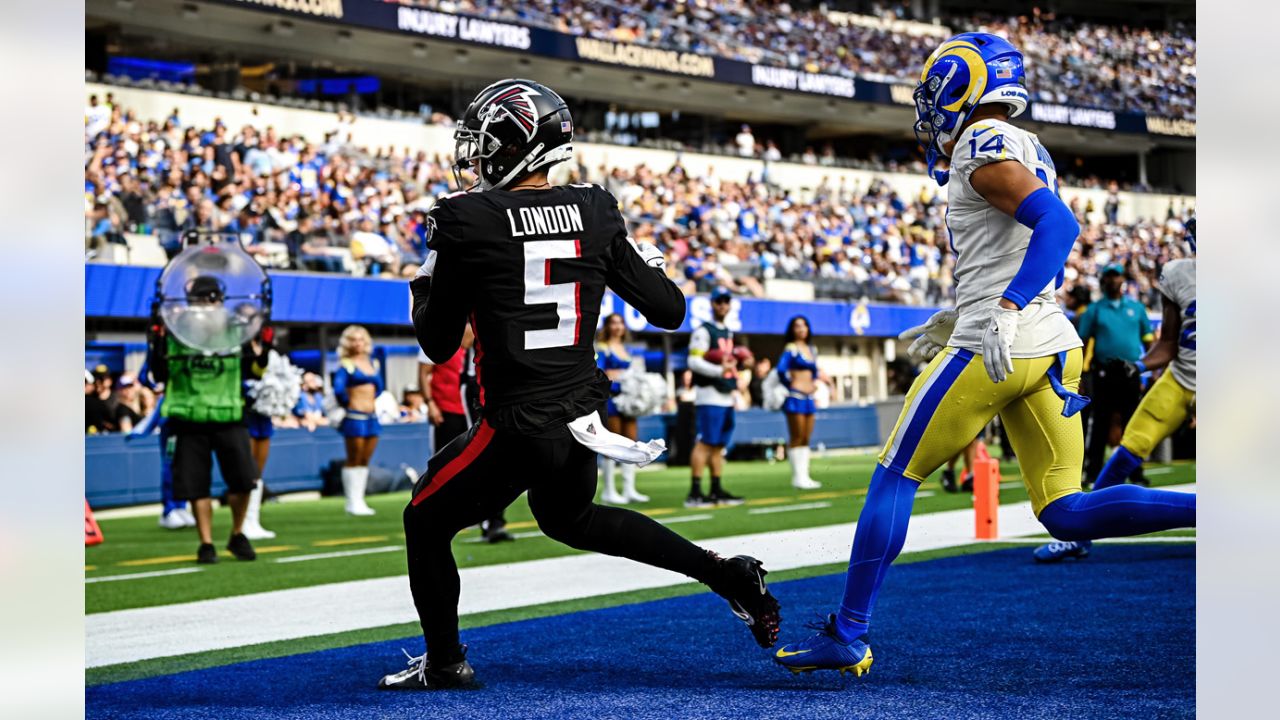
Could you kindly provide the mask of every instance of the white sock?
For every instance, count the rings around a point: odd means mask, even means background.
[[[602,457],[602,468],[604,483],[603,497],[615,498],[619,496],[616,485],[616,461],[610,458]]]
[[[344,493],[346,500],[346,510],[349,514],[358,515],[372,515],[376,512],[367,505],[364,497],[368,476],[368,466],[361,467],[343,467],[342,474]]]
[[[788,447],[787,453],[791,469],[792,480],[793,484],[797,483],[803,476],[801,470],[801,448],[797,447]]]
[[[810,448],[806,446],[802,447],[797,447],[792,449],[793,455],[798,466],[798,473],[801,480],[806,480],[810,479],[809,469],[810,461]]]
[[[263,495],[263,481],[259,478],[250,492],[244,522],[242,528],[243,533],[250,539],[270,539],[275,537],[275,533],[263,528],[260,521],[260,512]]]
[[[636,488],[636,476],[637,466],[632,464],[627,463],[622,465],[621,472],[623,479],[623,495],[629,499],[639,502],[647,502],[650,498],[638,492]]]

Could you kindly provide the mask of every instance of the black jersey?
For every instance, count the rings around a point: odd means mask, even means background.
[[[434,226],[427,246],[437,254],[430,284],[415,284],[413,318],[420,345],[429,358],[450,358],[459,346],[465,322],[471,321],[476,338],[477,370],[486,417],[496,425],[531,431],[574,419],[601,405],[607,397],[607,380],[596,366],[593,338],[606,285],[647,317],[655,327],[677,329],[685,317],[685,297],[661,269],[648,266],[630,242],[615,199],[598,185],[571,185],[538,190],[462,193],[440,198],[428,217]]]

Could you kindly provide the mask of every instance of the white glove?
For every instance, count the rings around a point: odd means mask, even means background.
[[[424,277],[430,277],[433,275],[435,266],[437,259],[437,251],[433,250],[429,250],[426,257],[425,261],[415,274],[415,278]]]
[[[649,243],[639,242],[632,238],[628,237],[628,240],[644,262],[650,267],[656,268],[665,271],[666,265],[665,255],[655,246]]]
[[[1011,351],[1016,337],[1020,311],[1006,308],[997,305],[993,313],[992,319],[984,334],[983,341],[983,359],[986,370],[991,380],[996,383],[1003,382],[1014,369]]]
[[[946,346],[954,329],[959,314],[953,309],[937,311],[926,323],[905,330],[897,336],[901,340],[914,340],[907,351],[910,358],[917,363],[931,360]]]

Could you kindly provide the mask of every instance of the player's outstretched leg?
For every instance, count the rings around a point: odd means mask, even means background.
[[[775,654],[775,661],[797,673],[823,669],[829,669],[861,675],[869,671],[872,661],[868,632],[871,611],[888,569],[904,545],[913,502],[919,483],[878,464],[873,474],[865,503],[857,523],[844,596],[839,612],[829,616],[825,622],[812,626],[820,631],[806,640],[781,647]]]
[[[766,572],[758,560],[744,556],[722,558],[690,542],[665,526],[642,514],[622,508],[603,506],[592,503],[595,483],[593,451],[570,440],[564,461],[555,464],[557,470],[531,488],[528,496],[530,508],[542,531],[552,539],[578,549],[621,557],[686,575],[702,582],[728,602],[735,615],[747,625],[756,641],[763,647],[771,647],[776,641],[780,623],[779,604],[765,584]]]
[[[1038,519],[1055,538],[1065,541],[1079,541],[1110,537],[1130,536],[1181,528],[1192,528],[1196,526],[1196,494],[1151,489],[1132,485],[1118,485],[1088,493],[1078,492],[1060,498],[1052,502],[1041,511]]]
[[[1107,462],[1095,483],[1093,492],[1122,484],[1137,469],[1142,466],[1142,459],[1121,445],[1116,450]],[[1037,563],[1055,563],[1070,559],[1086,559],[1091,553],[1093,543],[1089,540],[1068,540],[1050,542],[1035,549],[1032,556]]]

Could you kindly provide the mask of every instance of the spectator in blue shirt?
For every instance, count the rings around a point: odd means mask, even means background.
[[[1086,456],[1086,484],[1091,485],[1101,471],[1107,447],[1118,445],[1124,428],[1137,406],[1141,395],[1140,360],[1153,336],[1150,320],[1143,304],[1123,293],[1127,275],[1124,266],[1117,263],[1108,265],[1103,269],[1102,286],[1105,297],[1089,305],[1079,319],[1078,334],[1086,342],[1092,381],[1092,408]]]
[[[302,381],[302,391],[293,412],[301,426],[312,432],[318,427],[327,427],[330,423],[325,412],[323,386],[320,378],[317,374],[309,372],[304,374]]]

